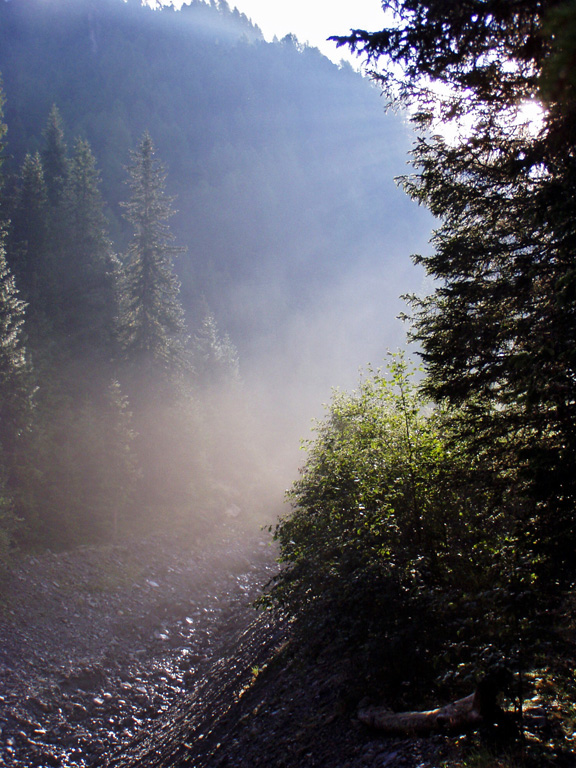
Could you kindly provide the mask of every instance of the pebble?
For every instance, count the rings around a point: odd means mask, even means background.
[[[233,637],[233,625],[218,626],[226,622],[251,622],[254,615],[244,594],[246,583],[257,593],[256,582],[269,580],[267,569],[253,569],[236,580],[229,570],[210,572],[210,560],[207,552],[193,562],[170,542],[149,547],[153,555],[135,556],[126,551],[121,557],[134,557],[135,567],[150,563],[144,591],[133,589],[133,581],[127,579],[124,592],[89,595],[92,584],[101,582],[102,568],[129,572],[122,559],[104,549],[94,548],[28,561],[28,570],[14,575],[15,588],[10,611],[0,615],[0,652],[5,670],[0,677],[0,765],[10,768],[72,768],[100,768],[103,756],[127,747],[132,737],[156,724],[159,714],[181,704],[187,688],[198,677],[193,666],[217,657]],[[63,606],[58,584],[70,584],[72,579],[79,590],[67,592],[67,606]],[[156,563],[174,559],[167,569],[157,568]],[[16,726],[17,714],[26,712],[20,727]],[[207,595],[206,580],[209,574],[213,585]],[[134,647],[132,631],[137,630],[140,638]],[[161,630],[152,626],[160,618]]]

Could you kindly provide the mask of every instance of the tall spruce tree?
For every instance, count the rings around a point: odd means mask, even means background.
[[[191,465],[187,460],[191,438],[189,413],[190,397],[186,398],[186,387],[183,375],[187,369],[185,323],[183,310],[179,298],[180,285],[173,268],[173,259],[183,250],[175,246],[167,221],[173,215],[172,200],[165,192],[166,171],[156,159],[152,140],[147,132],[131,156],[128,182],[132,198],[124,204],[125,217],[133,229],[133,239],[120,270],[118,283],[119,311],[117,334],[123,378],[134,413],[134,424],[137,435],[135,446],[142,473],[139,489],[139,508],[154,520],[173,513],[182,505],[189,510]]]
[[[36,152],[25,157],[11,206],[11,224],[9,242],[9,261],[23,296],[28,305],[27,322],[27,332],[34,346],[38,346],[45,324],[52,287],[53,275],[48,245],[48,219],[47,192],[40,154]]]
[[[172,200],[165,192],[166,171],[155,158],[155,152],[151,136],[146,132],[131,157],[128,184],[131,191],[131,200],[124,203],[125,217],[133,228],[133,239],[125,259],[120,289],[120,314],[118,332],[122,354],[130,370],[146,380],[159,379],[169,380],[183,370],[185,363],[184,347],[185,341],[185,325],[184,314],[179,298],[180,285],[173,268],[173,260],[183,249],[175,246],[167,221],[173,215]]]
[[[65,139],[63,121],[57,106],[53,105],[48,118],[44,133],[44,140],[45,144],[42,154],[42,158],[50,204],[55,207],[60,203],[65,188],[69,170],[68,151]]]
[[[15,512],[24,513],[18,502],[26,481],[26,449],[28,432],[31,426],[33,399],[33,389],[27,364],[23,336],[25,304],[18,296],[14,280],[7,263],[4,245],[5,234],[0,232],[0,566],[4,558],[15,526]]]
[[[571,59],[565,36],[554,34],[559,18],[570,18],[570,4],[559,0],[531,0],[522,3],[469,1],[447,4],[441,0],[384,2],[383,7],[395,15],[395,23],[380,32],[355,31],[347,38],[339,38],[379,67],[376,77],[391,97],[412,106],[419,137],[414,155],[416,174],[405,182],[410,195],[427,205],[441,223],[434,236],[435,253],[415,258],[439,282],[433,295],[415,302],[414,332],[428,369],[427,390],[436,398],[466,407],[465,435],[475,436],[470,445],[490,447],[493,460],[506,467],[511,487],[524,487],[538,511],[518,513],[523,544],[538,551],[535,561],[553,571],[547,583],[570,580],[574,572],[576,482],[573,468],[576,461],[576,274],[573,255],[576,238],[576,141],[575,102],[570,77],[561,79],[557,63]],[[542,101],[542,125],[531,124],[522,108]],[[451,120],[453,137],[442,136],[442,124]]]
[[[84,140],[77,140],[68,168],[68,175],[62,198],[65,233],[59,264],[62,325],[61,330],[68,353],[75,358],[85,359],[89,358],[99,365],[111,357],[113,322],[115,311],[114,278],[116,265],[107,231],[103,202],[99,189],[100,177],[94,156],[88,143]]]
[[[4,162],[5,148],[5,138],[7,131],[7,126],[3,120],[5,98],[3,90],[2,79],[0,75],[0,171]],[[0,198],[0,223],[3,224],[6,213],[3,209],[4,200],[3,195]],[[1,174],[0,175],[0,188],[2,187],[3,181]]]
[[[1,426],[0,441],[2,450],[9,453],[14,451],[23,423],[23,413],[27,411],[27,405],[29,401],[29,392],[24,383],[26,379],[26,359],[22,333],[24,322],[25,303],[18,297],[14,279],[7,264],[4,245],[5,234],[0,232],[0,422]]]

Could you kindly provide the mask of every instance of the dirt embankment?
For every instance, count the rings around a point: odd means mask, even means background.
[[[251,605],[276,568],[270,542],[257,535],[248,543],[230,529],[213,542],[193,543],[170,536],[159,536],[125,545],[22,558],[3,585],[0,615],[0,764],[9,768],[88,767],[111,768],[175,768],[182,765],[197,768],[304,768],[380,768],[384,766],[433,768],[450,744],[441,738],[424,740],[380,739],[354,719],[357,702],[349,692],[356,688],[350,664],[328,652],[309,665],[291,658],[286,649],[290,629]]]

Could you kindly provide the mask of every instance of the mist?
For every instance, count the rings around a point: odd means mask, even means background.
[[[112,503],[108,487],[122,488],[127,530],[173,524],[202,530],[214,523],[273,522],[304,458],[299,443],[310,436],[313,419],[321,418],[333,388],[354,389],[361,368],[383,364],[387,352],[405,346],[406,328],[397,316],[406,309],[401,294],[421,292],[423,277],[409,256],[427,249],[431,216],[410,201],[394,179],[409,171],[410,131],[402,115],[387,114],[377,88],[350,67],[334,65],[316,49],[298,43],[294,36],[268,44],[251,21],[226,7],[194,2],[180,10],[156,10],[114,0],[55,3],[0,3],[0,65],[6,97],[5,119],[9,129],[9,170],[16,199],[25,154],[44,149],[45,121],[54,103],[60,111],[68,148],[79,135],[90,144],[98,165],[108,230],[120,266],[133,237],[122,214],[127,195],[125,163],[145,131],[153,138],[157,158],[166,168],[166,190],[177,213],[168,222],[176,244],[186,250],[175,262],[193,370],[173,391],[154,375],[144,387],[142,376],[114,362],[115,351],[103,348],[101,359],[65,340],[62,351],[67,363],[45,362],[51,378],[39,388],[52,442],[42,448],[45,476],[58,477],[50,503],[53,528],[75,527],[77,501],[93,509],[87,519],[97,519]],[[125,489],[105,458],[107,439],[102,428],[112,381],[117,381],[115,415],[127,414],[122,443],[130,480]],[[207,307],[217,330],[202,353],[196,345]],[[85,477],[89,477],[99,504],[86,501]],[[65,395],[67,406],[54,406],[51,391]],[[38,358],[54,338],[50,335],[34,353]],[[57,441],[68,446],[64,455],[54,451]],[[21,244],[11,246],[17,267]],[[68,498],[65,488],[78,488],[76,496]],[[66,274],[76,275],[72,260]]]

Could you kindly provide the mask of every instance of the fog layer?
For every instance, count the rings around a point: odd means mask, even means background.
[[[126,156],[147,129],[168,172],[168,191],[175,195],[178,212],[171,224],[177,243],[186,247],[176,266],[182,284],[181,296],[192,338],[208,306],[239,353],[241,385],[217,401],[215,390],[209,396],[214,410],[229,415],[229,429],[210,457],[221,456],[233,486],[236,476],[270,467],[278,500],[302,458],[297,446],[335,387],[352,388],[361,366],[381,364],[387,350],[404,345],[405,329],[396,317],[404,307],[399,295],[421,289],[422,276],[410,261],[410,253],[425,249],[431,222],[426,214],[408,201],[393,179],[406,171],[410,136],[401,116],[386,114],[378,90],[348,66],[339,67],[292,37],[271,44],[264,41],[259,30],[224,3],[208,5],[197,1],[178,10],[155,11],[118,0],[14,1],[0,4],[0,71],[3,75],[12,169],[15,173],[25,154],[41,146],[42,129],[52,104],[58,104],[68,136],[88,139],[100,166],[112,240],[121,254],[131,238],[118,204],[127,197],[124,181]],[[247,451],[254,454],[251,468],[244,467]],[[243,427],[233,423],[241,411]]]

